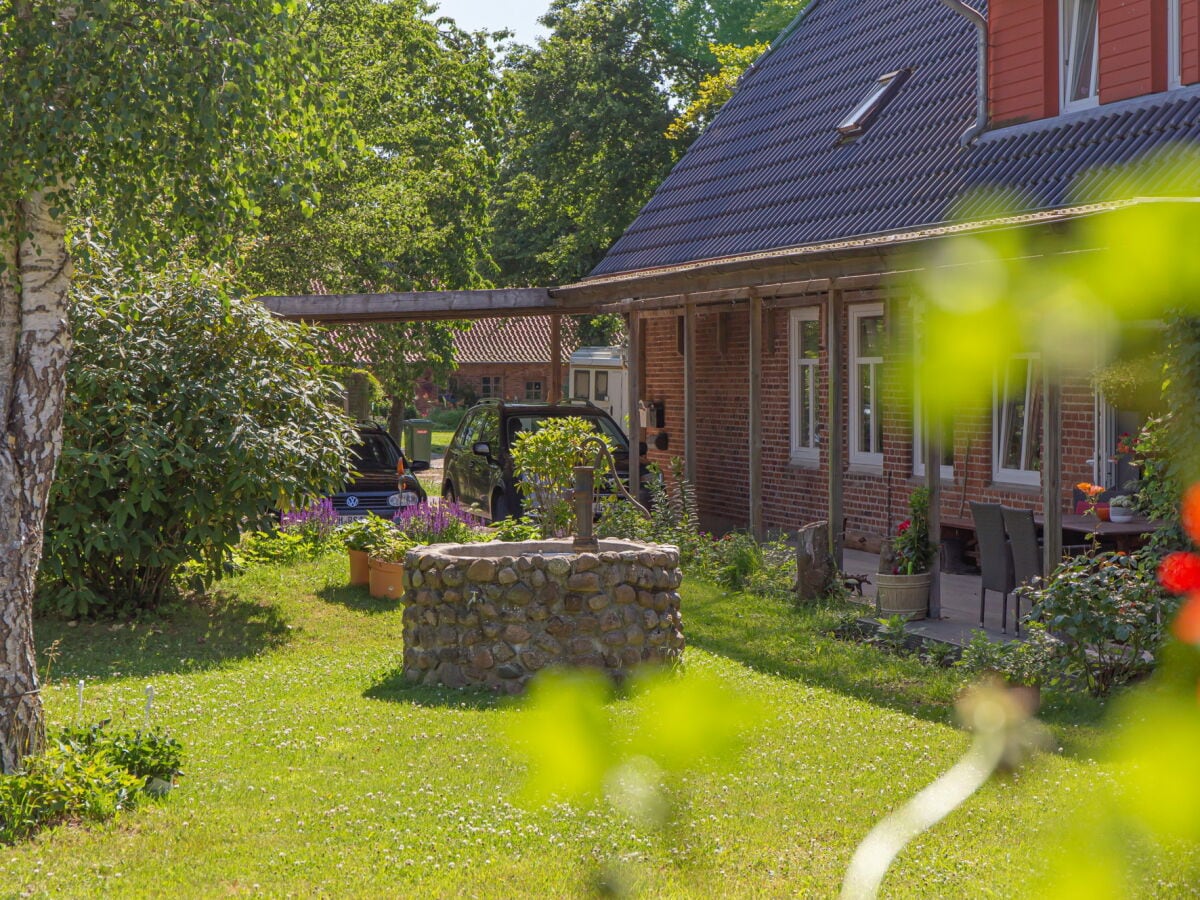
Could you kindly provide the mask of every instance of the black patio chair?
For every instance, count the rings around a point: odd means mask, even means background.
[[[1007,607],[1008,594],[1015,589],[1012,556],[1006,536],[1000,504],[970,502],[979,550],[979,560],[981,572],[980,611],[980,626],[984,628],[984,619],[986,592],[990,590],[1002,594],[1001,632],[1006,632]]]
[[[1020,635],[1020,607],[1021,599],[1034,579],[1040,578],[1043,574],[1043,554],[1039,543],[1034,515],[1031,510],[1002,507],[1002,518],[1011,553],[1014,580],[1015,634]]]

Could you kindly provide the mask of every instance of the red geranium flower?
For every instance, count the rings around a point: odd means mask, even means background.
[[[911,520],[905,519],[898,527],[898,533],[903,533],[908,530],[911,526]]]
[[[1159,582],[1164,588],[1174,593],[1200,592],[1200,555],[1184,552],[1177,552],[1169,555],[1161,562],[1158,572]]]

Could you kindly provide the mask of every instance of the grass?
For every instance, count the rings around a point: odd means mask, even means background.
[[[968,738],[948,724],[955,676],[824,636],[836,614],[823,607],[798,612],[781,603],[730,595],[702,584],[684,585],[688,662],[762,698],[768,711],[736,771],[693,776],[686,787],[691,815],[666,836],[647,834],[603,809],[523,809],[513,804],[523,771],[496,736],[520,711],[487,695],[410,687],[397,673],[403,641],[400,610],[345,586],[345,560],[341,554],[290,569],[265,567],[228,582],[215,602],[142,626],[39,622],[39,646],[61,640],[61,652],[44,690],[49,716],[59,722],[76,720],[76,682],[86,681],[84,722],[110,717],[141,723],[147,685],[155,686],[154,718],[185,743],[185,778],[170,798],[99,828],[62,827],[29,844],[0,849],[0,880],[6,896],[208,896],[226,894],[370,896],[577,896],[586,891],[598,861],[615,854],[632,863],[646,896],[833,896],[854,847],[876,820],[937,776],[963,752]],[[904,853],[886,883],[887,896],[1011,896],[1045,865],[1055,826],[1111,773],[1094,759],[1102,738],[1098,702],[1078,701],[1049,708],[1051,726],[1063,749],[1010,779],[996,783]],[[1179,867],[1152,860],[1137,896],[1180,895]]]
[[[443,455],[452,440],[455,430],[433,430],[431,433],[431,442],[432,452],[436,455]]]

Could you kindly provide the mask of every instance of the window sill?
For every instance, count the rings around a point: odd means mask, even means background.
[[[1005,481],[999,478],[993,477],[989,487],[1014,493],[1027,495],[1033,497],[1040,497],[1042,492],[1042,488],[1040,484],[1032,484],[1019,482]]]
[[[819,456],[804,456],[792,455],[787,462],[790,467],[815,471],[820,469],[820,460]]]
[[[846,470],[846,474],[853,475],[883,477],[884,471],[882,463],[876,464],[860,463],[850,463]]]

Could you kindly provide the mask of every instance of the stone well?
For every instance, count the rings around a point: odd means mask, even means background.
[[[615,540],[600,540],[598,553],[575,553],[569,539],[540,541],[434,545],[410,550],[405,557],[404,589],[404,671],[408,680],[449,686],[480,685],[514,694],[540,669],[554,664],[595,667],[621,678],[638,664],[678,662],[684,647],[678,589],[682,579],[676,547]]]

